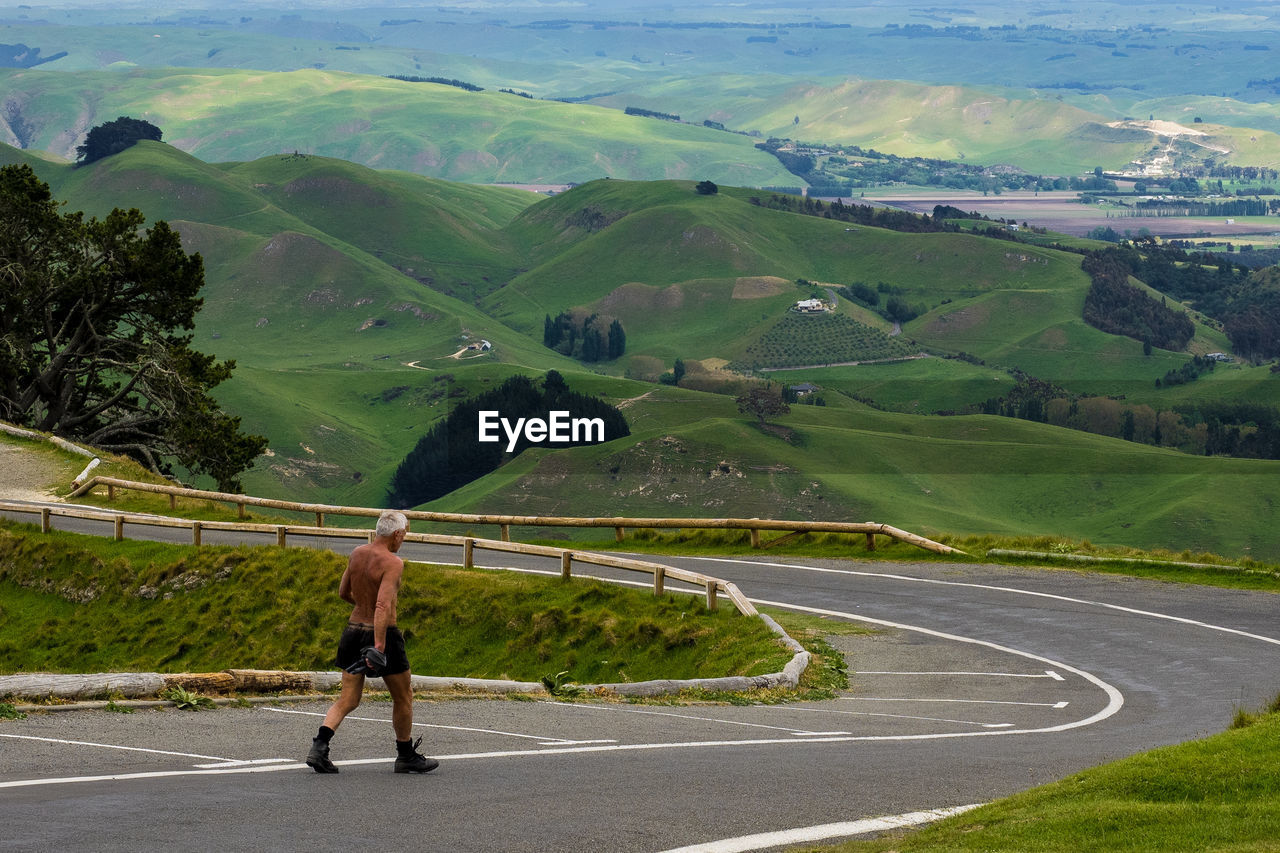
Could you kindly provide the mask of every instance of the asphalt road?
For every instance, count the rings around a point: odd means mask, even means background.
[[[414,716],[425,752],[440,759],[441,768],[423,777],[393,774],[388,705],[367,701],[333,741],[339,775],[315,775],[301,761],[326,702],[208,712],[58,713],[0,722],[0,850],[238,849],[283,848],[492,851],[661,851],[761,833],[984,802],[1138,751],[1221,731],[1238,707],[1258,707],[1280,691],[1280,634],[1276,596],[1053,570],[946,564],[882,564],[850,560],[750,561],[661,558],[734,581],[752,600],[872,624],[878,633],[840,640],[851,664],[851,690],[835,700],[778,706],[635,706],[504,700],[418,701]],[[408,558],[456,562],[459,554],[405,546]],[[745,849],[726,842],[708,849]]]

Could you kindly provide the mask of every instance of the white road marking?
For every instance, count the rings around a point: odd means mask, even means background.
[[[849,732],[820,732],[799,730],[794,727],[786,727],[706,717],[696,715],[644,710],[596,705],[585,705],[548,701],[543,704],[579,709],[654,716],[659,716],[713,723],[785,731],[797,736],[836,736],[852,734]]]
[[[205,764],[198,764],[193,766],[203,769],[216,769],[254,765],[271,764],[289,762],[293,762],[295,759],[287,758],[272,758],[268,759],[236,760],[217,763]]]
[[[794,707],[788,707],[787,711],[805,711],[828,714],[840,714],[854,716],[866,716],[952,723],[957,724],[978,726],[984,728],[1007,728],[1012,727],[1013,723],[983,723],[975,721],[959,720],[908,715],[873,712],[850,711],[833,709]]]
[[[539,741],[539,745],[551,746],[577,744],[616,743],[616,741],[607,739],[595,740],[575,740],[526,734],[479,728],[415,722],[414,726],[419,727],[493,734]],[[324,717],[324,713],[267,707],[262,709],[279,713]],[[390,724],[390,720],[350,715],[344,719],[384,723]]]
[[[222,762],[234,761],[234,759],[216,756],[128,746],[34,736],[11,734],[0,734],[0,738],[5,738],[71,745],[139,752],[208,760]]]
[[[944,732],[903,735],[857,735],[728,741],[557,746],[536,750],[494,752],[436,756],[441,762],[486,759],[515,758],[589,753],[748,747],[805,744],[900,742],[1054,733],[1090,726],[1115,715],[1123,707],[1124,698],[1120,691],[1092,674],[1061,662],[987,641],[963,637],[930,629],[866,617],[851,613],[763,600],[751,599],[754,603],[896,628],[992,649],[1045,664],[1081,677],[1102,690],[1108,698],[1106,706],[1088,717],[1052,726],[1027,729],[991,729],[975,732]],[[0,782],[0,789],[86,782],[119,781],[201,775],[218,775],[273,772],[306,768],[305,764],[272,764],[231,768],[19,780]],[[378,758],[333,762],[341,766],[388,763],[394,759]]]
[[[866,577],[874,577],[919,583],[980,589],[1030,596],[1114,610],[1125,613],[1170,621],[1215,631],[1232,634],[1274,645],[1280,645],[1280,639],[1265,636],[1237,629],[1186,618],[1107,603],[1036,591],[991,585],[956,581],[949,581],[892,574],[828,568],[796,564],[790,564],[725,558],[703,557],[683,557],[680,559],[729,563],[744,565],[795,569],[820,573],[839,574]],[[790,605],[774,604],[781,607],[793,607]]]
[[[978,808],[982,803],[964,806],[909,813],[898,815],[764,833],[670,849],[663,853],[741,853],[778,847],[817,842],[837,838],[845,838],[893,829],[916,826],[960,814]]]
[[[1009,705],[1033,707],[1046,707],[1056,709],[1066,708],[1070,702],[1064,701],[1053,703],[1019,702],[1015,701],[944,698],[877,697],[841,696],[836,701],[904,702],[923,703],[947,703]]]
[[[945,671],[919,672],[915,671],[857,671],[853,674],[862,675],[875,675],[890,676],[909,675],[932,676],[982,676],[1012,678],[1025,678],[1032,679],[1047,678],[1063,682],[1064,678],[1052,670],[1045,670],[1043,674],[1025,673],[1008,673]]]

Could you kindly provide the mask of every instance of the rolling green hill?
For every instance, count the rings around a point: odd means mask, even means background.
[[[340,503],[380,504],[392,471],[419,436],[455,402],[518,371],[536,376],[557,368],[575,389],[602,394],[627,414],[633,436],[607,445],[526,455],[436,503],[458,509],[576,514],[633,513],[874,519],[930,532],[1044,533],[1116,543],[1277,556],[1270,527],[1278,463],[1198,457],[995,416],[931,417],[875,411],[851,399],[857,393],[906,412],[956,408],[1008,390],[1012,366],[1095,393],[1140,386],[1151,405],[1219,395],[1251,398],[1274,393],[1269,370],[1226,368],[1190,385],[1156,391],[1153,380],[1186,361],[1188,353],[1142,352],[1141,344],[1087,327],[1079,315],[1088,282],[1077,255],[961,233],[904,234],[776,210],[752,202],[758,192],[725,187],[717,196],[699,196],[690,182],[595,181],[554,197],[468,186],[298,154],[213,166],[164,144],[146,143],[83,169],[46,161],[35,164],[71,206],[100,214],[111,204],[139,206],[151,219],[168,218],[205,260],[207,287],[193,342],[200,350],[239,361],[235,377],[217,390],[224,404],[270,440],[270,451],[244,479],[249,491]],[[737,411],[733,398],[623,378],[642,359],[728,361],[762,339],[813,286],[796,287],[802,277],[822,291],[857,282],[880,284],[926,311],[905,326],[901,339],[940,352],[968,351],[987,366],[937,358],[774,374],[778,380],[822,384],[828,406],[798,406],[763,432]],[[626,357],[585,367],[540,345],[543,316],[574,306],[622,317],[629,335]],[[840,297],[838,317],[889,331],[879,316]],[[1202,325],[1192,346],[1221,348],[1221,335]],[[0,148],[0,157],[18,162],[28,155]],[[483,338],[492,350],[465,350]]]
[[[559,184],[602,177],[707,179],[742,185],[793,185],[797,182],[772,156],[753,147],[754,140],[693,125],[629,116],[617,110],[524,98],[495,91],[470,92],[448,85],[406,82],[382,77],[311,70],[274,73],[222,69],[202,70],[144,69],[68,73],[0,68],[0,100],[10,104],[9,124],[21,123],[24,147],[71,156],[88,129],[123,114],[143,118],[160,127],[167,142],[208,162],[243,161],[297,151],[457,181]]]
[[[654,391],[645,403],[661,410],[653,419],[635,418],[630,439],[594,447],[526,453],[498,471],[429,505],[429,509],[595,516],[605,507],[637,515],[770,517],[884,521],[929,535],[963,532],[1048,535],[1103,543],[1184,549],[1273,559],[1280,552],[1269,523],[1280,495],[1280,463],[1204,458],[1036,424],[988,416],[931,418],[871,411],[793,406],[791,415],[774,419],[782,435],[763,432],[737,414],[731,399],[673,389]]]

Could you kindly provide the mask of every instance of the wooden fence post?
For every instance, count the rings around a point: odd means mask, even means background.
[[[123,515],[117,514],[114,519],[114,537],[115,541],[120,541],[123,539],[124,517]]]
[[[51,510],[47,507],[41,509],[41,529],[43,533],[48,533],[51,529]]]
[[[316,522],[316,528],[324,528],[324,513],[320,512],[315,512]]]
[[[464,567],[470,569],[474,567],[474,538],[465,538],[463,547],[464,553]]]
[[[172,493],[168,494],[169,502],[169,510],[176,510],[176,495]]]
[[[867,531],[866,536],[866,551],[876,551],[875,534]]]
[[[276,526],[277,538],[277,545],[280,547],[286,547],[287,538],[286,527],[282,525]]]
[[[563,580],[569,580],[571,576],[571,572],[572,552],[568,551],[564,551],[561,555],[561,576]]]
[[[246,515],[245,507],[245,503],[242,501],[238,503],[238,519],[244,519]]]
[[[708,580],[706,583],[706,596],[707,608],[710,610],[717,610],[717,584],[715,580]]]
[[[756,528],[752,528],[750,531],[750,535],[751,547],[754,549],[760,549],[760,531]]]
[[[199,547],[202,543],[202,523],[197,520],[192,522],[192,544]]]
[[[655,597],[659,597],[663,595],[664,591],[665,577],[665,567],[659,565],[655,567],[653,583],[654,593]]]
[[[108,501],[114,501],[115,497],[115,487],[111,484],[107,484],[108,494]]]
[[[510,542],[510,525],[506,524],[502,524],[500,527],[500,538],[502,542]]]
[[[615,529],[615,541],[620,543],[624,541],[625,533],[625,528],[621,526],[617,526]]]

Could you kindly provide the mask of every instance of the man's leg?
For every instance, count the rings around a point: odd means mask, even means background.
[[[361,702],[365,678],[364,674],[354,674],[343,671],[341,677],[341,685],[339,695],[326,714],[323,725],[335,732],[345,717],[357,708]]]
[[[397,742],[410,739],[412,733],[413,701],[411,685],[411,675],[408,670],[397,674],[384,676],[384,680],[393,700],[392,717],[392,724]]]
[[[397,744],[397,758],[395,764],[395,773],[425,773],[434,769],[439,765],[437,760],[423,756],[416,751],[421,742],[421,737],[415,744],[411,739],[412,733],[413,701],[410,671],[405,671],[392,675],[383,676],[392,698],[392,722]]]
[[[306,763],[319,773],[337,773],[338,769],[329,758],[329,742],[344,718],[359,706],[362,696],[365,676],[344,672],[342,674],[340,694],[328,711],[306,759]]]

